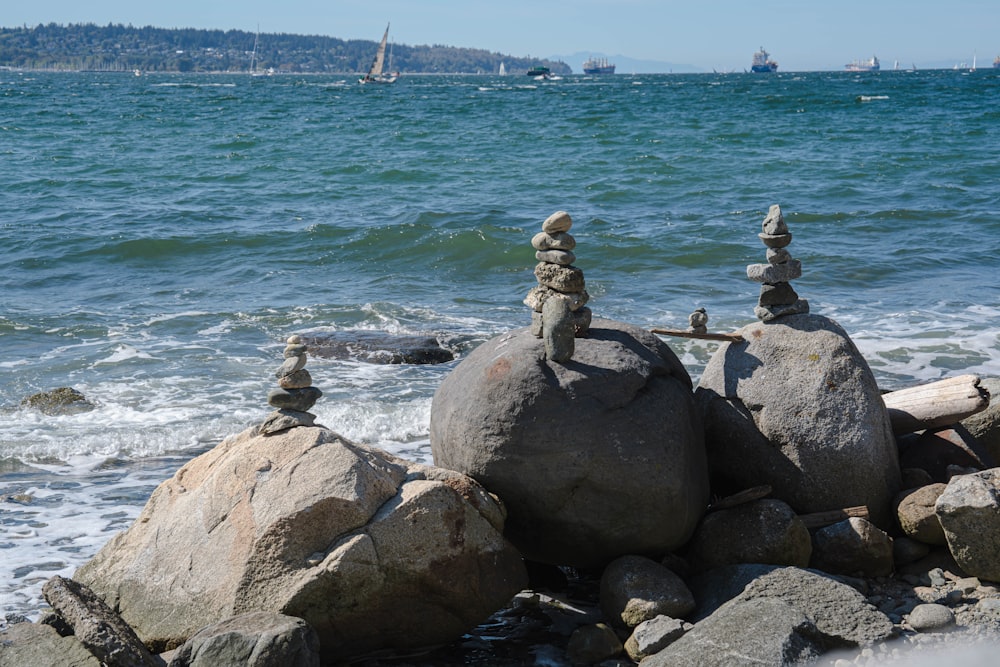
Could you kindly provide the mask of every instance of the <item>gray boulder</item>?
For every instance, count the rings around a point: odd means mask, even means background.
[[[454,360],[454,353],[443,345],[437,336],[399,335],[378,331],[365,331],[353,330],[319,335],[306,335],[301,337],[311,355],[322,358],[347,359],[376,364],[438,364]]]
[[[201,630],[189,639],[173,656],[167,667],[320,667],[319,641],[315,631],[302,619],[269,612],[252,612],[225,620]]]
[[[430,438],[435,464],[468,474],[502,498],[509,511],[506,534],[528,560],[581,567],[601,567],[617,556],[633,553],[656,554],[670,551],[686,543],[708,503],[708,482],[701,423],[693,402],[690,377],[670,348],[653,334],[628,324],[594,318],[587,336],[576,339],[572,360],[561,363],[546,361],[544,343],[526,328],[512,331],[480,345],[445,378],[432,401]]]
[[[55,575],[42,588],[43,595],[61,622],[71,629],[74,636],[95,656],[108,667],[157,667],[160,663],[139,639],[131,628],[91,590],[78,582]]]
[[[990,405],[984,410],[962,420],[961,424],[982,446],[989,454],[993,461],[1000,462],[1000,377],[983,377],[980,381],[980,387],[986,389],[991,395]]]
[[[102,667],[102,662],[96,657],[74,636],[61,636],[56,629],[48,625],[39,623],[23,622],[0,629],[0,667]]]
[[[940,522],[935,512],[935,503],[946,487],[945,483],[935,483],[902,492],[897,498],[897,518],[901,529],[910,538],[929,545],[945,545],[946,541]]]
[[[785,502],[775,499],[762,499],[733,507],[707,513],[699,525],[689,545],[686,559],[696,570],[706,570],[729,564],[748,563],[801,566],[808,566],[812,550],[811,536],[804,523]]]
[[[678,639],[693,626],[679,619],[675,619],[665,615],[661,615],[645,621],[636,626],[631,634],[624,643],[625,650],[631,659],[638,662],[644,658],[660,651]]]
[[[767,323],[753,323],[740,330],[744,342],[722,344],[705,368],[695,395],[703,415],[710,470],[717,483],[743,489],[765,484],[800,514],[866,505],[875,523],[885,528],[892,526],[891,502],[901,483],[897,451],[887,412],[871,370],[845,331],[831,319],[812,314],[787,315]]]
[[[615,625],[632,628],[643,622],[662,615],[677,618],[683,618],[695,609],[695,601],[690,591],[681,578],[660,563],[641,556],[623,556],[613,561],[605,568],[600,581],[600,602],[605,618]]]
[[[811,566],[816,569],[835,574],[870,577],[882,577],[891,574],[894,567],[892,538],[866,519],[858,517],[852,517],[817,530],[813,536],[814,547]]]
[[[936,501],[935,511],[945,535],[949,551],[961,569],[969,575],[1000,583],[1000,468],[992,468],[974,474],[954,476]]]
[[[251,428],[187,463],[169,480],[158,486],[133,526],[116,536],[74,575],[115,607],[147,645],[159,653],[179,646],[201,628],[248,611],[269,611],[305,619],[319,635],[324,659],[331,661],[377,649],[411,649],[453,640],[503,606],[527,581],[521,557],[503,537],[503,506],[472,479],[458,473],[407,462],[379,450],[356,445],[321,427],[299,427],[266,437]]]

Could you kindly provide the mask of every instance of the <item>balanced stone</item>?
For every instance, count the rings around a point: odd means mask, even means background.
[[[542,331],[547,359],[561,363],[567,361],[572,357],[575,346],[575,327],[573,315],[567,300],[558,297],[547,300],[543,306],[542,314]]]
[[[757,235],[768,248],[783,248],[787,246],[791,243],[792,237],[790,233],[786,234],[772,235],[761,233]]]
[[[572,220],[569,214],[564,211],[557,211],[548,217],[542,224],[542,231],[549,234],[553,234],[561,232],[566,232],[572,227]]]
[[[532,238],[531,244],[534,249],[543,251],[554,249],[572,251],[576,246],[576,242],[573,236],[566,232],[559,232],[552,234],[544,232],[540,232]]]
[[[799,297],[789,282],[780,282],[771,284],[766,283],[761,285],[759,300],[759,305],[764,306],[785,305],[783,304],[795,303]]]
[[[792,257],[789,251],[784,248],[768,248],[766,254],[767,261],[771,264],[778,264],[789,261]]]
[[[791,286],[790,281],[800,277],[802,273],[801,262],[792,258],[791,254],[786,248],[790,243],[792,237],[788,230],[778,205],[772,205],[762,224],[762,231],[758,236],[767,248],[766,256],[768,263],[748,265],[746,269],[748,279],[762,284],[758,303],[754,310],[755,315],[762,321],[768,322],[785,315],[809,313],[808,301],[800,298]]]
[[[298,356],[287,357],[279,368],[275,373],[276,377],[281,378],[292,374],[300,370],[305,366],[307,359],[306,355],[303,354]]]
[[[305,387],[297,389],[285,389],[279,388],[271,390],[268,395],[268,404],[279,409],[287,409],[305,412],[311,408],[322,395],[322,391],[315,387]]]
[[[568,300],[570,304],[570,309],[574,311],[578,310],[586,304],[589,300],[589,294],[585,289],[579,292],[569,293],[562,293],[547,287],[539,285],[531,289],[523,302],[535,312],[541,313],[544,302],[549,298],[556,296]]]
[[[544,262],[537,264],[534,273],[539,283],[544,286],[549,287],[559,292],[567,293],[580,292],[585,288],[584,274],[579,268],[571,266],[562,266]]]
[[[706,333],[708,318],[705,308],[698,308],[688,317],[689,325],[688,331],[694,333]]]
[[[779,264],[758,264],[748,265],[746,270],[748,279],[755,282],[768,283],[772,284],[780,282],[786,282],[801,277],[802,272],[801,265],[801,261],[793,259]]]
[[[575,261],[576,257],[573,252],[562,250],[549,250],[547,251],[536,251],[535,257],[538,261],[556,264],[564,266],[570,265]]]
[[[312,386],[312,376],[304,367],[307,361],[307,346],[299,335],[293,335],[288,338],[283,353],[283,364],[274,374],[278,379],[278,388],[270,391],[267,397],[268,404],[278,409],[268,416],[259,428],[262,435],[273,435],[298,426],[314,426],[316,416],[307,412],[323,394],[318,388]]]
[[[779,205],[772,205],[762,224],[762,233],[769,235],[779,235],[788,234],[789,231],[781,213]]]
[[[304,344],[298,343],[300,344],[287,344],[283,352],[283,357],[286,358],[304,356],[307,350],[307,346]]]
[[[298,389],[311,386],[312,382],[311,374],[304,368],[287,375],[279,378],[278,383],[279,387],[286,389]]]

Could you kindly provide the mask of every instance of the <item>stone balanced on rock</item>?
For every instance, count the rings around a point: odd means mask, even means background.
[[[531,242],[538,262],[534,272],[539,284],[530,290],[523,302],[532,309],[532,333],[537,337],[544,339],[547,358],[553,361],[562,362],[569,360],[574,353],[574,338],[585,336],[591,324],[592,312],[585,305],[589,299],[582,270],[572,265],[576,258],[572,251],[577,243],[568,232],[572,225],[572,218],[564,211],[558,211],[547,218],[543,223],[541,232],[533,237]]]
[[[783,218],[779,205],[775,204],[770,207],[769,212],[762,224],[762,232],[758,236],[767,248],[766,258],[769,264],[755,264],[747,266],[747,277],[752,281],[762,283],[758,304],[754,312],[761,321],[767,322],[783,315],[809,313],[809,301],[799,298],[789,281],[800,277],[802,272],[800,260],[793,259],[787,247],[791,242],[792,236]]]
[[[298,335],[293,335],[287,339],[283,355],[284,361],[274,374],[278,380],[278,388],[271,390],[268,395],[268,404],[278,409],[269,415],[261,427],[261,433],[266,434],[277,433],[298,426],[314,426],[315,416],[308,411],[322,395],[322,391],[312,385],[311,373],[304,368],[307,360],[307,347]]]

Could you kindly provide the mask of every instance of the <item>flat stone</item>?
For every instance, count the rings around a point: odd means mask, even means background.
[[[791,233],[774,235],[761,233],[757,235],[767,248],[782,248],[787,246],[791,243],[792,237]]]
[[[576,245],[575,237],[566,232],[559,232],[552,234],[544,232],[540,232],[531,239],[531,246],[537,250],[573,250]]]
[[[562,293],[571,293],[582,292],[585,288],[584,274],[581,269],[571,266],[563,266],[542,262],[535,266],[534,274],[539,284]]]
[[[284,389],[298,389],[308,387],[312,385],[312,380],[311,375],[308,370],[303,368],[279,379],[278,386]]]
[[[307,351],[307,345],[301,344],[290,344],[286,346],[283,352],[283,357],[287,358],[305,355]]]
[[[774,284],[782,282],[788,282],[800,277],[802,273],[801,264],[800,260],[793,259],[781,264],[756,264],[748,265],[746,269],[748,279],[755,282]]]
[[[283,409],[289,409],[303,412],[307,412],[316,402],[322,395],[322,391],[315,387],[307,387],[299,389],[272,389],[268,395],[268,404],[276,408]]]
[[[769,264],[779,264],[793,259],[791,254],[786,248],[768,248],[766,252],[766,258]]]
[[[316,415],[308,412],[286,409],[282,409],[270,413],[260,427],[260,433],[264,435],[272,435],[286,431],[292,428],[301,426],[310,427],[314,426]]]
[[[788,305],[796,303],[799,297],[790,283],[786,282],[773,283],[763,283],[761,287],[758,305],[763,306]]]
[[[535,256],[537,261],[552,263],[564,266],[570,266],[576,259],[575,255],[572,251],[558,250],[548,250],[546,251],[536,251]]]
[[[754,312],[755,316],[763,322],[768,322],[785,315],[805,314],[809,313],[809,305],[807,300],[803,299],[799,299],[793,304],[766,306],[759,306],[755,307]]]
[[[278,379],[289,375],[301,369],[305,366],[307,359],[306,354],[286,358],[275,374]]]
[[[568,232],[572,225],[572,220],[569,214],[564,211],[557,211],[548,217],[542,224],[542,231],[549,234],[553,234],[561,232]]]
[[[545,300],[553,296],[557,296],[568,300],[572,311],[576,311],[583,307],[589,300],[590,296],[586,290],[570,293],[563,293],[541,285],[532,288],[522,302],[536,312],[541,313]]]

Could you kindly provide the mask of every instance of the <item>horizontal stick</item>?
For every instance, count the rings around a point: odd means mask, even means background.
[[[893,431],[897,435],[954,424],[971,415],[986,409],[990,403],[990,395],[987,389],[981,386],[979,375],[966,374],[884,394],[882,398],[888,410]]]
[[[798,516],[809,529],[822,527],[834,524],[852,517],[869,518],[869,512],[867,506],[857,506],[840,509],[813,513]]]
[[[674,330],[654,328],[649,331],[655,334],[680,337],[698,339],[732,342],[741,342],[745,339],[739,334],[731,333],[697,333],[684,330]]]

